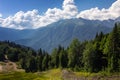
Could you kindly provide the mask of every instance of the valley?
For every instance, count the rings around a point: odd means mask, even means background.
[[[52,52],[52,50],[60,45],[66,48],[67,48],[74,38],[76,38],[83,42],[83,41],[88,40],[94,39],[96,35],[96,33],[100,33],[101,32],[105,33],[105,34],[110,32],[112,29],[117,19],[115,20],[107,20],[103,21],[95,20],[89,20],[81,18],[77,19],[76,17],[75,19],[71,19],[61,20],[59,21],[48,25],[37,29],[30,29],[20,30],[5,28],[0,28],[0,32],[1,32],[0,36],[0,40],[4,41],[5,40],[13,41],[13,42],[30,47],[31,47],[36,50],[38,50],[40,48],[48,52]]]
[[[18,44],[8,41],[0,41],[0,79],[3,80],[14,80],[12,79],[19,80],[19,79],[26,80],[51,80],[119,80],[120,76],[119,73],[120,75],[120,56],[119,51],[120,44],[119,46],[120,40],[120,24],[119,22],[115,24],[115,25],[111,32],[109,33],[104,34],[103,32],[97,33],[94,39],[89,40],[81,42],[81,41],[78,40],[80,39],[74,38],[68,47],[66,48],[59,45],[58,47],[54,48],[52,52],[50,53],[40,48],[38,51],[34,50],[33,48]]]
[[[120,80],[120,0],[0,0],[0,80]]]

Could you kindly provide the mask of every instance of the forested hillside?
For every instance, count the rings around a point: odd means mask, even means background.
[[[107,20],[103,21],[95,20],[89,20],[81,18],[78,19],[74,18],[76,19],[71,19],[61,20],[59,21],[46,26],[47,27],[41,27],[43,28],[35,29],[37,30],[33,32],[35,33],[33,34],[27,38],[23,38],[21,39],[15,40],[16,43],[28,46],[34,48],[35,50],[39,50],[37,49],[41,48],[49,52],[52,52],[53,49],[60,45],[64,47],[65,48],[69,45],[74,38],[76,38],[81,41],[94,39],[97,32],[100,33],[102,31],[104,33],[109,33],[112,29],[114,25],[115,20]]]
[[[13,43],[15,42],[4,41],[0,41],[0,61],[4,61],[6,59],[5,56],[6,54],[7,56],[7,58],[11,61],[15,62],[19,61],[25,56],[30,56],[28,55],[33,56],[31,55],[35,56],[36,56],[36,52],[32,49],[30,47],[26,47],[18,44]]]
[[[0,42],[0,61],[4,61],[5,60],[4,56],[7,55],[9,60],[16,62],[18,62],[21,64],[21,68],[25,69],[26,72],[32,72],[43,71],[55,68],[68,68],[74,71],[78,71],[97,72],[101,71],[112,72],[120,72],[120,24],[116,22],[115,26],[112,31],[108,34],[103,34],[102,32],[97,34],[94,40],[92,40],[81,42],[77,39],[74,39],[68,47],[66,48],[59,46],[53,50],[51,54],[49,54],[45,51],[41,49],[37,50],[39,51],[34,51],[34,50],[28,47],[18,45],[14,43],[6,41],[4,42]]]

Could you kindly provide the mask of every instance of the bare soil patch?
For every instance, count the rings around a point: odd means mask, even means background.
[[[62,76],[63,80],[120,80],[120,75],[116,75],[106,76],[98,76],[88,77],[90,76],[86,77],[82,76],[78,76],[71,71],[65,70],[62,71]]]
[[[17,67],[16,63],[9,61],[7,62],[1,62],[0,65],[0,72],[4,72],[17,71]]]

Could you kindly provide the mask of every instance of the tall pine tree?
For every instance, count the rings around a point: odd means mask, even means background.
[[[114,26],[113,31],[109,34],[105,47],[104,51],[107,55],[108,59],[107,57],[108,61],[108,71],[110,72],[114,72],[119,71],[119,67],[120,69],[119,65],[119,61],[120,57],[119,59],[120,51],[120,37],[118,36],[120,36],[117,24],[115,24],[115,28]]]

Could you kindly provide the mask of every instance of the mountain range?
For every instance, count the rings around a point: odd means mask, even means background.
[[[75,19],[71,19],[61,20],[57,22],[51,24],[44,27],[43,27],[36,29],[18,30],[6,28],[0,27],[0,40],[6,40],[13,41],[20,44],[34,48],[36,50],[40,48],[41,48],[49,52],[51,52],[53,48],[58,47],[56,46],[60,45],[64,47],[67,47],[71,42],[74,38],[78,38],[80,41],[89,40],[93,39],[95,37],[96,33],[98,33],[102,31],[104,33],[109,33],[112,29],[116,21],[119,21],[119,18],[115,20],[107,20],[103,21],[95,20],[88,20],[80,18],[79,19],[73,18]]]

